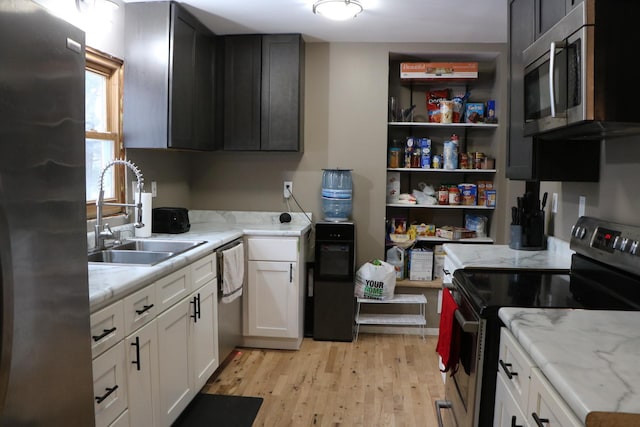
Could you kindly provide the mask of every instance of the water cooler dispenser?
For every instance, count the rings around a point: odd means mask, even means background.
[[[314,340],[339,341],[353,341],[353,333],[355,306],[354,290],[355,270],[355,224],[351,221],[336,222],[326,221],[321,221],[316,224],[315,231],[315,261],[313,277],[313,336]]]

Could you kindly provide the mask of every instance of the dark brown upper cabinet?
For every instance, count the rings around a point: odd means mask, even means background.
[[[224,126],[223,149],[230,151],[280,151],[303,152],[304,42],[300,34],[274,34],[272,35],[233,35],[224,37]]]
[[[217,124],[215,102],[216,97],[215,72],[215,35],[182,6],[175,2],[126,3],[125,35],[124,108],[123,128],[125,148],[140,148],[200,150],[212,150],[216,148],[214,134]]]

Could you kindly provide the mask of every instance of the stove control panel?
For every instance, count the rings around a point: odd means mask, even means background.
[[[590,217],[579,217],[577,222],[572,228],[571,233],[570,248],[577,253],[623,269],[636,274],[640,274],[640,226],[633,226],[614,223]]]

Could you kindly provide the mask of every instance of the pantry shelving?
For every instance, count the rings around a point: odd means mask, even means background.
[[[466,122],[438,123],[430,120],[429,94],[450,87],[450,95],[469,93],[468,102],[480,103],[496,98],[496,63],[494,59],[483,58],[478,61],[478,78],[460,79],[454,81],[440,80],[423,81],[400,78],[401,62],[420,62],[419,57],[405,58],[398,56],[389,60],[389,98],[393,97],[401,109],[411,108],[411,121],[399,121],[391,119],[398,116],[391,111],[387,124],[388,134],[388,150],[390,154],[399,147],[404,152],[407,138],[419,139],[428,138],[431,142],[430,151],[431,159],[436,155],[443,155],[445,142],[451,139],[454,133],[459,137],[459,153],[477,154],[492,159],[492,163],[482,163],[482,168],[466,168],[444,169],[442,164],[438,167],[389,167],[394,163],[388,162],[387,166],[388,186],[393,176],[398,177],[400,182],[399,194],[411,193],[425,185],[432,187],[437,192],[441,186],[456,186],[460,184],[473,184],[479,186],[488,182],[495,190],[494,181],[498,170],[494,166],[499,148],[497,133],[502,117],[496,117],[496,122],[486,123],[482,121],[471,123]],[[489,228],[496,205],[487,206],[483,199],[474,203],[446,204],[433,204],[431,199],[424,203],[399,203],[395,197],[387,197],[386,218],[390,224],[396,219],[406,220],[407,227],[413,224],[431,224],[437,227],[447,226],[464,227],[469,217],[485,216],[486,236],[469,239],[452,240],[433,236],[420,236],[416,241],[417,245],[429,248],[446,242],[467,243],[494,243]],[[450,54],[445,60],[462,62],[473,61],[481,58],[465,57],[462,53],[458,58]],[[438,58],[425,54],[425,62],[437,62]],[[385,239],[386,247],[393,245],[390,239]],[[400,165],[404,164],[405,156],[401,154]]]

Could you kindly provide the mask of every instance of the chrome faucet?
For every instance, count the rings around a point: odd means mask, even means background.
[[[142,219],[142,205],[141,200],[143,185],[143,177],[142,173],[138,167],[129,160],[115,159],[105,166],[100,174],[98,199],[96,201],[96,222],[94,227],[95,237],[95,249],[105,249],[105,240],[114,238],[116,236],[107,223],[102,225],[103,217],[102,210],[104,206],[118,206],[133,207],[137,208],[137,217],[134,226],[139,229],[144,226]],[[135,173],[137,181],[137,185],[138,203],[113,203],[104,201],[104,176],[107,170],[115,164],[121,164],[128,167]]]

